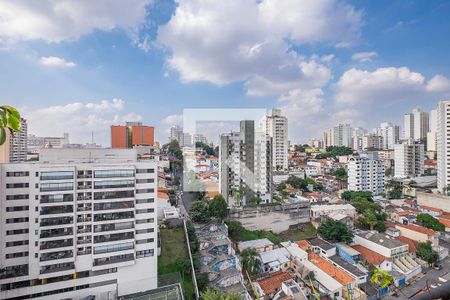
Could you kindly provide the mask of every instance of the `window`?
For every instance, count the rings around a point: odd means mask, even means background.
[[[6,186],[6,188],[27,188],[29,187],[29,183],[7,183]]]
[[[41,172],[40,180],[57,180],[72,179],[74,178],[74,174],[73,171],[50,171],[46,172]]]
[[[152,188],[150,189],[138,189],[136,190],[136,194],[149,193],[153,193],[154,191],[154,189]]]
[[[145,257],[154,256],[154,249],[150,249],[146,250],[138,251],[136,253],[136,258],[140,258]]]
[[[17,246],[28,245],[29,243],[29,241],[27,240],[21,240],[23,241],[18,241],[6,242],[6,247],[13,247]]]
[[[138,209],[136,210],[136,214],[146,213],[150,213],[154,212],[154,209],[152,208],[148,209]]]
[[[132,198],[134,198],[134,191],[113,191],[111,192],[95,192],[94,194],[94,198],[95,200],[110,199]]]
[[[123,262],[133,260],[134,258],[134,254],[123,254],[125,255],[120,255],[102,258],[95,259],[94,262],[94,266]]]
[[[136,204],[152,203],[154,203],[154,199],[152,198],[148,198],[150,199],[136,199]]]
[[[154,242],[154,238],[150,238],[148,239],[137,240],[136,243],[137,244],[142,244]]]
[[[41,192],[46,191],[60,191],[73,190],[73,183],[69,182],[65,182],[63,183],[41,183],[40,190]]]
[[[154,218],[149,218],[151,219],[138,219],[136,220],[136,224],[152,223],[154,223]]]
[[[29,253],[27,250],[26,252],[22,252],[10,253],[6,254],[6,259],[17,258],[22,257],[26,257],[30,254]]]
[[[154,169],[137,169],[136,172],[137,174],[141,174],[154,173]]]
[[[6,176],[9,177],[25,177],[29,176],[29,172],[27,171],[22,171],[18,172],[6,172]]]
[[[12,235],[23,234],[27,234],[29,231],[28,227],[27,229],[23,229],[9,230],[6,231],[6,235]]]
[[[149,183],[154,183],[154,179],[152,178],[149,178],[145,179],[136,179],[136,183],[138,184]]]
[[[6,200],[28,200],[29,198],[29,194],[17,194],[15,195],[8,195],[6,196]]]
[[[51,195],[41,195],[41,198],[40,202],[43,203],[50,203],[65,202],[69,202],[73,201],[73,194],[55,194]]]
[[[8,224],[13,223],[19,223],[28,222],[29,220],[29,218],[27,217],[23,217],[21,218],[14,218],[6,219],[6,223]]]
[[[134,187],[134,181],[132,180],[117,180],[113,181],[95,181],[94,184],[94,189],[100,189],[119,188],[130,188]]]
[[[6,207],[6,212],[12,212],[23,211],[27,211],[29,210],[29,206],[14,206],[10,207]]]
[[[123,243],[119,244],[102,246],[98,246],[94,248],[94,254],[100,254],[114,252],[129,250],[134,248],[134,243],[132,242],[126,242],[128,243]]]
[[[103,178],[122,177],[134,177],[134,170],[131,170],[124,169],[120,170],[98,170],[94,171],[94,177],[97,178]]]
[[[149,229],[144,229],[136,230],[136,234],[141,234],[150,233],[154,232],[154,228],[147,228]]]

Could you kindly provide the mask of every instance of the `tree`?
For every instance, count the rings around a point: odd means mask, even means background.
[[[343,193],[342,191],[341,197],[343,200],[350,201],[352,198],[352,193],[349,191],[344,191]]]
[[[217,290],[209,288],[202,292],[200,296],[200,300],[240,300],[242,299],[240,295],[235,293],[229,292],[224,292]]]
[[[6,105],[0,107],[0,145],[3,145],[5,143],[7,135],[7,131],[8,131],[12,134],[15,132],[20,131],[21,127],[21,123],[20,120],[21,118],[19,112],[13,107]]]
[[[425,242],[427,243],[419,243],[417,252],[416,253],[417,256],[425,261],[429,264],[431,265],[436,263],[439,257],[439,256],[438,252],[432,249],[432,245],[430,241]]]
[[[197,285],[200,292],[202,292],[208,288],[209,282],[208,273],[200,273],[196,274]]]
[[[197,147],[195,148],[201,148],[206,154],[210,156],[214,156],[215,155],[215,151],[210,145],[200,142],[196,142],[195,146]]]
[[[333,173],[337,180],[343,181],[347,181],[348,177],[347,172],[344,168],[337,168]]]
[[[222,195],[217,195],[210,201],[209,206],[210,215],[220,220],[224,220],[227,217],[228,213],[228,205],[225,199]]]
[[[375,225],[378,223],[378,220],[374,212],[370,209],[366,209],[364,212],[363,216],[365,223],[366,223],[370,226],[370,230],[373,230]]]
[[[261,266],[261,262],[259,259],[258,253],[255,248],[247,248],[241,252],[241,256],[242,260],[241,260],[243,268],[251,275],[257,274],[260,272]]]
[[[184,278],[184,275],[188,274],[190,271],[191,267],[189,259],[184,258],[180,257],[178,257],[176,261],[176,263],[178,267],[183,278]]]
[[[243,186],[238,187],[240,188],[234,188],[232,191],[233,199],[234,197],[236,204],[237,202],[240,207],[242,205],[242,201],[245,193],[245,190]]]
[[[422,213],[417,215],[416,219],[419,224],[427,228],[437,231],[445,231],[445,225],[439,222],[439,220],[428,214],[427,214]]]
[[[191,218],[194,222],[207,223],[210,219],[210,214],[208,202],[204,200],[201,200],[193,202],[189,210],[189,214]]]
[[[328,240],[340,242],[351,243],[353,240],[353,234],[345,224],[339,221],[337,221],[330,219],[328,219],[318,227],[317,232],[323,237]]]
[[[393,282],[393,278],[392,276],[387,273],[389,272],[379,269],[375,269],[372,276],[371,277],[371,282],[376,284],[383,288],[387,287],[388,286]]]

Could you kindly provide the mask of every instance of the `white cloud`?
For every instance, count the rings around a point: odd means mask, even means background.
[[[14,1],[0,1],[0,40],[32,40],[39,39],[51,42],[60,42],[66,40],[75,40],[84,34],[88,34],[97,29],[99,30],[110,31],[117,28],[121,28],[130,32],[136,32],[141,24],[145,23],[146,11],[146,6],[151,4],[152,0],[126,0],[126,10],[123,6],[125,1],[119,0],[98,0],[94,1],[86,0],[44,0],[36,2],[25,0],[16,0]]]
[[[388,67],[384,68],[379,68],[372,72],[353,68],[345,72],[340,78],[336,85],[336,99],[338,103],[345,104],[366,103],[372,101],[386,101],[403,100],[412,97],[425,96],[431,92],[442,92],[449,91],[450,87],[448,79],[442,76],[436,76],[427,82],[424,76],[420,73],[411,71],[406,67]]]
[[[120,114],[124,107],[124,101],[120,99],[114,99],[110,100],[104,100],[97,102],[87,103],[75,102],[64,105],[56,105],[32,110],[26,109],[23,112],[24,117],[28,120],[29,132],[41,136],[61,136],[63,132],[69,132],[71,142],[76,143],[84,143],[91,140],[91,132],[94,132],[96,142],[108,146],[110,142],[110,126],[116,124],[122,124],[127,121],[140,121],[143,119],[141,115],[131,112],[131,113]]]
[[[207,1],[187,0],[179,2],[175,14],[168,23],[159,29],[157,41],[168,49],[171,54],[167,60],[168,66],[177,71],[183,82],[200,81],[208,81],[218,85],[222,85],[237,81],[244,81],[250,95],[280,95],[292,89],[309,89],[324,86],[331,78],[330,70],[322,63],[331,61],[332,57],[327,57],[322,61],[316,57],[307,58],[291,51],[292,44],[326,43],[335,44],[342,42],[351,43],[358,39],[362,20],[361,12],[339,1],[331,0],[310,1],[274,0],[255,1],[251,0]]]
[[[52,56],[48,56],[50,57],[41,57],[39,60],[39,64],[46,66],[53,67],[71,68],[76,66],[76,64],[74,62],[66,61],[64,58]]]
[[[430,92],[446,92],[450,91],[450,80],[447,78],[443,76],[439,75],[435,75],[432,79],[427,82],[426,86],[426,90]]]
[[[183,115],[182,115],[172,114],[174,115],[170,115],[165,118],[164,118],[163,122],[164,124],[172,126],[177,125],[182,126],[183,120]]]
[[[378,55],[376,52],[370,51],[372,52],[359,52],[352,55],[352,60],[356,60],[362,62],[370,61]]]

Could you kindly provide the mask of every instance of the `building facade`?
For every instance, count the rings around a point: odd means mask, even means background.
[[[429,130],[429,113],[421,111],[419,108],[414,108],[411,113],[406,113],[404,116],[404,138],[407,139],[411,138],[416,141],[420,141],[427,137],[427,134]]]
[[[20,121],[21,123],[21,127],[20,131],[15,132],[11,134],[7,129],[7,135],[6,140],[4,144],[0,146],[0,163],[6,163],[10,162],[12,163],[23,162],[27,160],[27,132],[28,130],[27,125],[27,121],[22,117]]]
[[[60,299],[94,297],[98,299],[115,299],[119,296],[147,290],[157,287],[157,227],[155,205],[155,194],[157,174],[157,165],[155,161],[137,161],[136,150],[108,149],[46,149],[41,152],[39,163],[0,164],[1,187],[0,192],[0,264],[2,268],[0,275],[0,299]]]
[[[327,138],[327,146],[338,146],[353,147],[352,138],[353,130],[349,124],[338,124],[326,132]]]
[[[396,144],[394,150],[394,177],[401,178],[410,178],[419,176],[424,173],[424,161],[425,157],[424,150],[424,145],[418,142],[414,142],[411,138],[410,140],[404,141],[400,144]]]
[[[286,117],[281,115],[281,110],[277,109],[272,109],[266,117],[266,129],[265,133],[272,138],[272,163],[274,170],[288,170],[288,121]]]
[[[348,190],[353,191],[371,191],[375,195],[382,194],[384,190],[384,166],[382,161],[378,159],[374,159],[366,157],[355,157],[353,156],[349,158],[348,165]]]
[[[445,194],[448,192],[443,190],[447,188],[450,183],[450,142],[447,137],[450,132],[450,100],[439,101],[437,108],[437,135],[436,133],[437,141],[437,187],[440,192]]]
[[[400,127],[389,122],[383,122],[377,130],[377,134],[381,136],[382,138],[383,143],[382,145],[382,149],[394,149],[395,144],[399,143],[400,137]]]
[[[154,137],[154,127],[144,125],[140,122],[127,122],[125,126],[119,126],[115,125],[111,126],[111,148],[119,149],[122,148],[133,148],[133,146],[153,146],[155,142]]]
[[[259,197],[262,201],[267,203],[271,201],[272,197],[272,139],[264,133],[255,131],[255,122],[251,120],[246,120],[240,122],[240,132],[234,132],[220,135],[219,171],[220,193],[228,200],[229,206],[239,205],[246,205],[249,200],[254,197]],[[242,192],[242,197],[236,196],[238,190]]]

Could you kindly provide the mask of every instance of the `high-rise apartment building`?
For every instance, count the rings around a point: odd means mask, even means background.
[[[437,111],[437,177],[437,187],[439,191],[443,193],[448,193],[443,191],[450,185],[450,141],[448,137],[450,133],[450,100],[443,100],[438,103],[436,111]]]
[[[437,150],[437,109],[430,111],[429,118],[429,131],[427,134],[427,151],[428,155],[432,160],[435,156],[435,154]]]
[[[154,140],[154,127],[144,125],[140,122],[127,122],[125,126],[120,126],[115,125],[111,126],[111,148],[133,148],[133,146],[153,146],[155,141]]]
[[[194,134],[192,138],[193,139],[193,143],[194,145],[198,142],[200,143],[207,144],[208,141],[207,140],[206,136],[205,136],[202,134]]]
[[[185,146],[189,146],[193,145],[193,138],[191,134],[183,131],[183,128],[177,125],[175,125],[171,127],[170,131],[170,135],[169,139],[172,141],[173,140],[179,141],[178,142],[181,147]]]
[[[405,140],[400,144],[396,144],[394,148],[394,177],[401,178],[410,178],[419,176],[424,173],[424,145],[418,142],[415,142],[411,139]]]
[[[400,127],[389,122],[385,122],[381,123],[379,128],[377,128],[377,134],[381,136],[383,140],[382,149],[394,149],[394,145],[398,143],[400,139]]]
[[[64,133],[62,137],[40,137],[33,134],[29,134],[28,137],[28,150],[32,152],[38,152],[40,149],[45,148],[62,148],[66,145],[70,144],[69,139],[69,135],[68,133]]]
[[[355,157],[353,156],[349,158],[348,165],[348,190],[353,191],[370,191],[375,195],[382,194],[384,190],[384,169],[383,162],[377,158],[365,157]]]
[[[27,121],[22,117],[20,121],[21,123],[21,127],[20,131],[15,132],[11,133],[7,130],[7,135],[6,140],[4,144],[0,146],[0,163],[6,163],[10,162],[12,163],[23,162],[27,160],[27,129],[28,131],[27,125]]]
[[[352,148],[353,147],[352,138],[353,130],[349,124],[338,124],[329,130],[328,137],[329,135],[329,146],[343,146]]]
[[[367,134],[362,137],[362,148],[363,150],[372,149],[383,149],[383,137],[373,133],[371,134]]]
[[[271,201],[272,197],[272,140],[269,136],[262,132],[255,130],[255,122],[251,120],[240,121],[240,132],[233,132],[221,135],[220,140],[220,150],[219,171],[220,193],[228,200],[229,206],[240,205],[245,205],[254,197],[259,197],[263,202],[267,203]],[[240,193],[242,197],[239,197]]]
[[[418,107],[417,109],[413,109],[411,113],[406,113],[404,116],[404,139],[408,139],[411,138],[416,141],[422,140],[426,137],[429,130],[429,113],[421,111]]]
[[[120,296],[151,289],[157,287],[157,224],[155,194],[157,175],[157,161],[137,161],[136,149],[43,149],[38,163],[0,164],[0,200],[0,267],[0,299],[116,299]]]
[[[281,110],[277,109],[272,109],[266,117],[266,134],[272,138],[272,162],[274,170],[288,170],[288,121],[286,117],[281,115]]]

